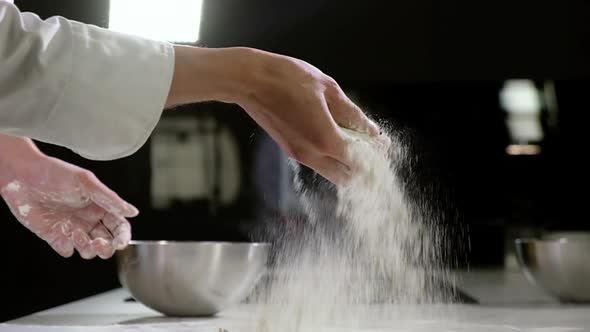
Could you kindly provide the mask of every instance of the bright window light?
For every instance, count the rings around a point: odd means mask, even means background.
[[[121,32],[156,40],[184,43],[193,43],[198,41],[202,6],[202,0],[110,0],[109,29]]]
[[[506,119],[508,128],[512,141],[521,144],[529,142],[537,142],[543,139],[544,135],[540,116],[542,106],[541,103],[541,98],[537,89],[533,81],[529,80],[507,80],[500,92],[500,103],[502,108],[508,113]],[[516,148],[512,148],[513,153]]]
[[[507,112],[512,113],[528,114],[532,113],[535,114],[539,112],[541,107],[540,102],[540,97],[536,88],[533,82],[529,80],[508,80],[504,85],[500,93],[500,101],[501,105]]]
[[[507,121],[507,125],[511,139],[515,142],[537,142],[543,139],[543,131],[542,126],[539,119],[534,117],[510,117]]]

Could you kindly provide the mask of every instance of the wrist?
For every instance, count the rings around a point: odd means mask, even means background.
[[[0,150],[4,152],[0,156],[0,188],[2,188],[10,182],[17,178],[19,173],[26,168],[26,165],[28,165],[39,162],[42,158],[48,158],[35,145],[30,139],[10,136],[0,135]]]
[[[189,103],[208,101],[217,101],[229,103],[238,103],[250,93],[251,86],[250,77],[251,70],[255,63],[252,49],[239,47],[233,48],[223,48],[213,49],[184,46],[175,46],[175,65],[174,74],[167,102],[166,107]]]

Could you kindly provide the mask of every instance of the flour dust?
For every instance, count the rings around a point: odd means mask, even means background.
[[[443,248],[442,236],[433,215],[423,206],[411,202],[404,193],[404,186],[398,175],[398,167],[408,158],[406,149],[391,134],[391,144],[387,145],[376,139],[347,130],[342,130],[348,141],[348,153],[357,170],[353,179],[346,186],[335,188],[317,178],[305,179],[303,172],[296,163],[292,164],[296,173],[295,185],[307,218],[300,222],[276,223],[270,231],[275,245],[269,280],[258,292],[259,309],[251,332],[315,332],[367,328],[385,320],[391,320],[418,305],[443,303],[453,297],[452,287],[440,287],[454,283],[452,277],[442,264]]]

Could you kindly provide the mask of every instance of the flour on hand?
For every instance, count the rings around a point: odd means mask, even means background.
[[[21,185],[20,182],[16,181],[12,181],[4,187],[4,191],[5,190],[9,192],[17,192],[21,189]]]
[[[25,217],[27,217],[31,209],[31,207],[29,204],[26,204],[18,206],[18,208],[20,216]]]

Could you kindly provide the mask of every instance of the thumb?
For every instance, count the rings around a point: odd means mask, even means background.
[[[110,213],[124,217],[136,217],[139,213],[138,209],[118,196],[115,192],[111,190],[101,182],[98,179],[92,172],[84,172],[80,179],[82,187],[91,200],[97,205]]]
[[[329,110],[337,124],[342,127],[373,136],[379,135],[380,129],[378,125],[374,122],[353,102],[345,95],[343,91],[339,90],[326,95],[326,100]]]

